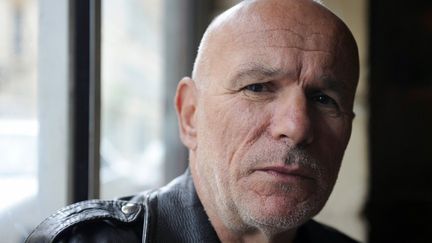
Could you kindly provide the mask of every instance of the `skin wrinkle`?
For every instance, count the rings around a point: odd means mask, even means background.
[[[248,68],[238,68],[241,70],[233,77],[235,78],[230,78],[230,84],[234,83],[234,89],[225,88],[231,93],[239,92],[236,90],[247,84],[240,81],[245,80],[251,79],[259,83],[263,82],[267,82],[266,80],[272,80],[272,79],[282,75],[282,71],[274,68],[266,68],[259,64],[255,63],[250,63],[244,66]],[[345,82],[335,81],[334,79],[323,77],[320,79],[323,80],[325,84],[323,89],[334,90],[338,91],[343,94],[346,93],[347,89]],[[341,115],[348,116],[349,119],[354,116],[353,112],[339,111],[335,116]],[[348,97],[341,97],[342,100],[346,100]],[[306,81],[302,83],[306,86]],[[302,87],[306,90],[307,90],[307,87]],[[290,76],[287,73],[286,76]]]
[[[286,185],[280,185],[278,186],[284,187],[283,191],[294,192],[292,191],[296,189],[291,187],[290,187]],[[258,196],[262,198],[261,201],[265,202],[267,198],[266,199],[266,195],[262,195],[258,192],[256,191],[254,192],[258,194]],[[264,223],[261,222],[261,224],[268,225],[274,224],[274,222],[270,222]],[[298,204],[300,201],[304,201],[302,200],[295,200],[294,204]],[[289,224],[286,222],[282,223],[285,224]],[[263,205],[266,205],[266,203],[263,203]],[[253,218],[252,216],[252,220],[254,220]],[[288,219],[287,219],[288,221],[290,220]],[[257,220],[256,223],[258,223]],[[270,232],[271,231],[267,232],[270,233]]]
[[[229,84],[234,84],[235,89],[225,88],[231,91],[235,92],[235,90],[240,88],[247,84],[247,82],[238,82],[244,80],[253,80],[259,82],[267,82],[279,77],[284,76],[290,77],[299,75],[294,75],[289,73],[285,73],[281,70],[276,68],[266,67],[259,63],[250,62],[245,65],[238,66],[239,71],[238,71],[233,75],[228,76],[234,76],[233,78],[229,78]],[[337,81],[334,79],[325,75],[318,78],[326,83],[322,89],[326,89],[342,91],[347,91],[348,88],[343,81]]]
[[[251,62],[237,67],[238,71],[233,74],[229,74],[228,76],[233,78],[229,78],[229,84],[233,84],[234,90],[239,89],[246,85],[248,83],[240,81],[246,81],[251,79],[259,82],[264,81],[268,79],[270,80],[275,77],[282,75],[281,71],[273,68],[269,68],[265,67],[258,63]]]
[[[245,140],[246,141],[242,144],[240,144],[240,147],[246,147],[250,146],[255,143],[260,138],[259,136],[264,133],[269,124],[271,119],[266,119],[268,122],[260,126],[261,127],[255,130],[250,130],[249,134],[246,135],[246,137],[250,137],[249,139]],[[234,153],[232,157],[231,155],[230,161],[233,161]]]
[[[301,51],[310,52],[320,52],[330,54],[332,53],[328,51],[324,51],[316,49],[306,49],[297,47],[289,46],[275,45],[271,45],[267,47],[275,48],[279,48],[296,49]]]
[[[315,32],[309,33],[308,35],[304,36],[288,28],[273,28],[269,29],[256,31],[248,31],[242,32],[242,35],[248,35],[253,34],[255,35],[259,33],[268,34],[271,32],[287,32],[292,34],[300,38],[302,41],[312,39],[312,37],[317,35],[321,36],[325,36],[326,35],[321,33]],[[241,37],[243,36],[240,36],[231,40],[236,41]]]
[[[240,8],[250,9],[250,7],[247,3],[242,6],[237,5],[216,18],[211,24],[202,41],[199,49],[206,49],[207,43],[207,39],[211,38],[214,32],[223,27],[227,27],[235,29],[239,23],[243,24],[251,19],[255,21],[261,21],[257,19],[256,14],[246,17],[245,10]],[[339,20],[338,21],[336,16],[328,11],[325,14],[325,18],[329,19],[329,14],[333,19],[330,24],[322,19],[324,18],[322,10],[317,18],[311,22],[305,23],[298,21],[296,17],[287,15],[284,9],[286,8],[286,4],[281,4],[277,3],[271,3],[280,6],[275,8],[281,17],[288,22],[293,22],[290,26],[297,26],[302,25],[297,29],[303,30],[310,26],[315,26],[315,29],[320,29],[326,27],[330,27],[334,29],[346,29],[346,25]],[[205,62],[208,60],[201,60],[203,56],[208,56],[206,55],[199,55],[204,53],[200,51],[194,66],[193,79],[201,83],[202,77],[209,73],[204,72],[200,76],[197,71],[199,69],[197,64],[201,61]],[[320,1],[315,1],[315,8],[325,9]],[[224,38],[226,42],[238,35],[236,35],[225,35]],[[237,24],[225,20],[230,18],[237,19]],[[344,38],[346,37],[344,31],[339,31]],[[270,16],[274,16],[277,14],[273,11]],[[339,37],[335,39],[339,42],[342,38]],[[301,9],[297,4],[294,8]],[[347,39],[353,39],[350,34]],[[207,86],[202,85],[198,85],[202,88]],[[213,65],[207,64],[208,68]],[[295,12],[292,8],[290,12]],[[259,13],[259,15],[264,15],[266,14]],[[301,18],[303,22],[306,19]],[[253,3],[257,1],[249,1]],[[352,49],[356,49],[355,45]],[[286,29],[285,27],[280,29]],[[358,80],[358,76],[357,78],[354,80]]]
[[[296,43],[302,43],[307,46],[311,45],[309,40],[313,37],[309,38],[304,37],[299,40],[294,40],[288,36],[282,36],[278,35],[280,36],[273,36],[269,40],[267,36],[265,39],[254,38],[242,37],[243,41],[241,42],[243,46],[247,47],[252,48],[256,47],[256,45],[260,45],[263,47],[284,48],[291,49],[296,49],[302,51],[317,52],[321,52],[331,54],[331,52],[322,49],[324,49],[323,47],[313,48],[304,47],[296,46]],[[270,40],[273,44],[267,44],[267,42],[270,42]],[[316,47],[317,43],[314,43],[312,45]],[[278,42],[275,44],[272,42]],[[277,33],[280,34],[282,33]],[[281,42],[280,44],[278,43]]]
[[[313,92],[319,91],[330,96],[336,95],[344,112],[352,111],[352,102],[358,77],[356,47],[345,25],[326,9],[307,0],[252,0],[243,2],[216,19],[207,30],[200,45],[193,72],[194,86],[187,86],[198,90],[186,94],[196,94],[196,102],[193,115],[192,124],[180,120],[182,139],[192,140],[196,147],[189,146],[191,172],[198,195],[221,242],[290,242],[295,236],[296,228],[317,213],[324,205],[336,180],[342,156],[350,136],[351,117],[335,115],[333,106],[310,99]],[[294,177],[286,181],[260,170],[269,166],[282,166],[301,169],[310,179],[298,179]],[[252,92],[243,87],[259,82],[268,82],[274,85],[273,93]],[[237,81],[235,76],[252,63],[265,67],[254,74],[247,73]],[[187,134],[188,125],[196,132],[195,138]],[[190,99],[180,94],[181,99]],[[185,87],[183,80],[179,85]]]
[[[249,130],[249,134],[245,135],[251,139],[245,140],[246,141],[238,146],[240,147],[246,147],[254,142],[258,139],[259,139],[259,135],[265,130],[265,126],[268,124],[263,124],[259,129],[255,130]],[[234,153],[236,152],[235,150],[232,154],[231,152],[229,158],[228,156],[228,161],[235,161],[234,158],[238,154]]]

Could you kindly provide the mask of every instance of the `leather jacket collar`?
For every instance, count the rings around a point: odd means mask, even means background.
[[[181,243],[200,242],[213,243],[220,242],[197,195],[189,169],[183,175],[177,178],[168,185],[157,190],[144,192],[135,196],[127,197],[116,200],[92,200],[81,202],[65,207],[42,222],[29,236],[26,241],[27,243],[72,242],[111,242],[144,243],[177,242]],[[329,227],[310,220],[298,229],[295,243],[352,243],[356,242],[338,231]]]
[[[140,195],[131,199],[131,201],[144,201],[148,211],[145,215],[143,228],[143,242],[204,242],[213,243],[220,242],[196,193],[192,178],[188,169],[183,175],[177,178],[168,185],[148,194]]]

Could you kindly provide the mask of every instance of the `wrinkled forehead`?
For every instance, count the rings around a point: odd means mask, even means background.
[[[334,33],[330,32],[320,31],[315,32],[311,31],[305,31],[305,29],[298,31],[296,29],[289,26],[283,27],[273,27],[269,26],[266,28],[256,28],[255,30],[247,31],[239,31],[232,39],[232,43],[235,48],[245,48],[245,49],[257,47],[266,48],[264,47],[279,48],[289,48],[300,49],[304,51],[310,51],[335,52],[337,51],[338,43],[338,39],[334,37]]]
[[[224,60],[234,65],[239,64],[240,66],[244,62],[266,60],[283,66],[285,61],[294,65],[298,64],[297,60],[301,60],[310,64],[316,62],[320,64],[315,67],[322,67],[324,71],[330,71],[337,75],[350,80],[355,86],[357,77],[356,48],[354,40],[350,37],[350,33],[343,23],[338,20],[330,13],[320,13],[324,10],[321,10],[316,13],[314,11],[305,13],[298,11],[291,14],[277,12],[273,15],[269,16],[265,14],[251,15],[245,15],[233,24],[227,26],[227,35],[223,36],[223,47],[228,55],[230,60]],[[221,57],[222,52],[217,56]],[[284,66],[291,66],[287,64]]]
[[[347,30],[343,23],[335,16],[319,4],[311,4],[307,6],[292,4],[285,6],[280,6],[276,3],[272,4],[261,4],[263,1],[251,6],[247,6],[239,10],[232,17],[231,21],[227,21],[226,31],[231,35],[233,44],[239,45],[247,48],[252,46],[289,47],[302,48],[305,50],[318,50],[333,51],[342,44],[348,44],[339,42],[347,42]]]
[[[228,78],[228,74],[235,72],[236,67],[251,62],[255,63],[272,64],[271,67],[293,69],[285,71],[307,73],[308,70],[318,75],[325,74],[320,72],[332,72],[340,79],[346,80],[348,84],[352,86],[354,91],[358,80],[358,56],[356,44],[349,30],[342,21],[321,5],[305,0],[289,0],[279,1],[267,0],[265,1],[245,1],[252,3],[240,5],[229,10],[216,19],[206,33],[203,47],[200,51],[201,57],[197,63],[197,78],[210,81],[210,85],[220,83]]]

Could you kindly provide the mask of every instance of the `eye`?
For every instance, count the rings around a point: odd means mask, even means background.
[[[255,83],[244,86],[241,90],[245,97],[249,99],[256,100],[268,100],[273,98],[275,93],[275,89],[274,85],[270,82],[265,82],[263,83]]]
[[[245,90],[258,93],[258,92],[262,92],[267,91],[267,90],[264,84],[260,83],[255,83],[257,84],[251,84],[244,87],[244,91]]]
[[[339,106],[337,102],[334,99],[327,95],[321,92],[316,92],[310,95],[310,100],[316,103],[321,107],[324,107],[330,109],[334,109],[339,110]]]
[[[324,105],[337,105],[335,101],[330,97],[326,95],[322,94],[317,94],[319,95],[313,95],[311,99],[316,102],[320,103]]]

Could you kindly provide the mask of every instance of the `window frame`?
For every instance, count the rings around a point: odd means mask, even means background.
[[[71,84],[73,88],[72,106],[72,136],[71,193],[70,202],[76,202],[93,198],[98,198],[100,193],[100,141],[101,135],[100,131],[101,121],[101,24],[101,4],[104,3],[100,0],[77,0],[70,2],[70,30],[71,42],[70,46],[71,70]],[[164,84],[164,105],[163,143],[165,150],[171,152],[165,154],[163,165],[163,182],[166,183],[183,172],[188,166],[188,153],[177,135],[173,138],[173,134],[178,134],[176,114],[173,103],[173,98],[175,94],[178,79],[184,76],[190,76],[200,39],[210,21],[216,7],[216,0],[164,0],[165,32],[165,68],[170,71],[165,71]],[[178,31],[186,33],[179,36]]]
[[[101,95],[100,65],[101,19],[101,0],[77,0],[69,2],[71,24],[70,29],[71,42],[70,47],[71,68],[72,70],[71,80],[74,91],[72,101],[73,130],[71,184],[71,202],[76,202],[99,197],[99,171],[100,157],[99,153],[100,135],[100,117]]]

